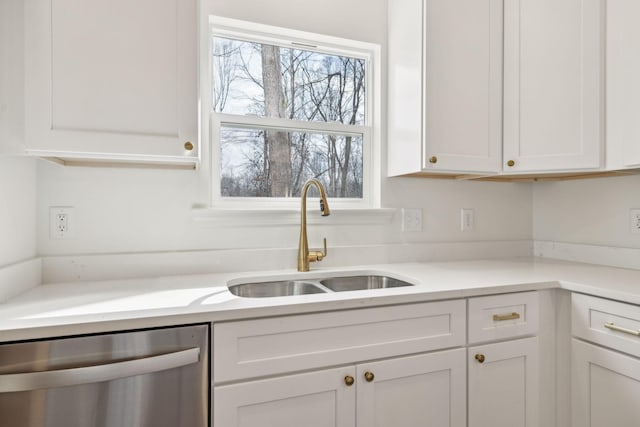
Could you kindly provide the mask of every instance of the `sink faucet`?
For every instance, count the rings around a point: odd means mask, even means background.
[[[304,185],[301,192],[301,210],[300,233],[298,253],[298,271],[304,272],[309,271],[309,266],[310,262],[321,261],[327,254],[327,249],[326,238],[324,238],[324,251],[309,251],[307,234],[306,203],[307,193],[310,186],[315,184],[320,194],[320,208],[323,216],[330,216],[329,206],[326,197],[324,188],[321,182],[314,178],[307,181]]]

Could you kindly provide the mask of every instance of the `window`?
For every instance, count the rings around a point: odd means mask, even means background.
[[[300,195],[301,188],[308,179],[316,178],[323,182],[329,197],[340,205],[352,207],[373,207],[374,193],[378,136],[373,125],[379,113],[374,104],[379,86],[375,81],[378,47],[373,45],[220,18],[211,18],[210,69],[210,109],[212,146],[213,200],[215,205],[252,206],[261,203],[279,207]]]

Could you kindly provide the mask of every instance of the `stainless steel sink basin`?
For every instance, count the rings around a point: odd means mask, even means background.
[[[319,282],[327,288],[336,292],[362,290],[372,289],[391,288],[409,286],[414,286],[407,282],[386,276],[370,275],[365,275],[361,276],[339,277],[324,279]]]
[[[289,280],[243,283],[228,286],[229,291],[234,295],[241,297],[256,298],[263,298],[314,294],[337,292],[391,288],[409,286],[413,286],[412,284],[401,280],[386,276],[378,275],[357,275],[355,276],[341,276],[322,279]]]
[[[305,281],[273,281],[269,282],[248,283],[233,285],[228,287],[229,291],[236,296],[243,297],[257,298],[286,296],[303,295],[310,294],[325,293],[326,291],[313,283]]]

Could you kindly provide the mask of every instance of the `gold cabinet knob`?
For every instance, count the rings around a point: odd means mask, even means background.
[[[483,363],[485,360],[485,356],[482,354],[477,354],[476,353],[475,358],[479,363]]]
[[[192,142],[188,141],[184,143],[184,147],[186,151],[192,151],[194,148],[194,146]]]
[[[352,386],[355,382],[355,380],[353,376],[347,375],[344,379],[346,385],[348,386]]]
[[[438,160],[436,156],[432,156],[429,158],[429,162],[433,164],[437,163]]]
[[[507,166],[511,167],[515,166],[515,162],[514,160],[510,160],[508,161],[507,162]]]
[[[373,381],[375,377],[373,373],[368,371],[364,374],[365,379],[367,382],[371,382]]]

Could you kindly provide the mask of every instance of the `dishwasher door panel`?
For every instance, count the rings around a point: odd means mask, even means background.
[[[205,427],[208,423],[208,327],[204,325],[181,327],[0,345],[0,425],[10,427]]]

